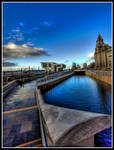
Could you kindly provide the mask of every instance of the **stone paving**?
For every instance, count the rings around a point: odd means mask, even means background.
[[[41,147],[42,145],[41,139],[40,126],[38,112],[38,106],[36,106],[34,95],[34,82],[36,81],[32,81],[31,83],[24,84],[24,86],[22,87],[16,87],[12,93],[13,94],[8,95],[3,101],[3,143],[3,147]]]

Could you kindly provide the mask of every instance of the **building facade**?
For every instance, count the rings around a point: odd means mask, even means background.
[[[107,69],[112,67],[112,47],[104,43],[102,38],[100,34],[99,34],[96,42],[96,46],[94,55],[95,61],[95,68],[98,70]]]
[[[87,63],[83,63],[83,68],[86,69],[87,69]]]
[[[76,67],[76,63],[73,62],[72,65],[72,70],[78,69]]]
[[[61,71],[63,71],[64,68],[66,68],[66,65],[62,64],[58,64],[54,62],[41,62],[41,65],[43,69],[45,69],[46,72],[49,73]]]

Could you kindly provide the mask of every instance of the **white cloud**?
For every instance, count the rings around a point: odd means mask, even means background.
[[[12,29],[14,30],[10,30],[12,31],[8,33],[9,35],[7,38],[8,40],[13,41],[20,42],[18,41],[23,41],[24,39],[23,33],[19,30],[21,29]]]
[[[46,21],[46,20],[40,23],[41,26],[49,27],[53,25],[52,22]]]
[[[28,44],[26,45],[31,47],[35,45],[34,44],[30,42],[25,43]]]
[[[91,62],[89,61],[94,60],[94,53],[91,53],[87,56],[88,60],[86,61]]]
[[[17,45],[13,43],[8,43],[8,44],[3,46],[3,57],[6,58],[17,58],[26,57],[41,56],[49,56],[49,55],[43,48],[31,47],[30,47],[26,44],[21,45]]]
[[[17,66],[17,64],[12,62],[3,62],[3,67],[12,67]]]

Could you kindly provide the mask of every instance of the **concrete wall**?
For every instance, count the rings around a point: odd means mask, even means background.
[[[82,111],[71,109],[60,107],[48,104],[46,104],[41,93],[40,88],[39,90],[36,86],[35,91],[35,97],[40,113],[40,117],[42,118],[43,126],[45,134],[47,145],[48,146],[52,146],[57,147],[61,146],[62,147],[70,146],[83,147],[94,147],[94,135],[99,132],[111,126],[111,116],[102,114],[89,112],[85,111]]]
[[[87,71],[86,70],[85,74],[91,77],[95,78],[108,84],[112,86],[112,76],[103,76],[94,74]]]
[[[14,80],[8,83],[8,84],[3,87],[3,97],[6,97],[14,88],[15,87],[18,85],[17,80]]]
[[[41,84],[39,85],[38,83],[38,88],[39,88],[43,91],[47,90],[51,88],[56,85],[65,80],[73,75],[73,73],[68,73],[70,74],[63,75],[57,78],[50,80],[52,81],[48,80],[43,83],[45,84]]]

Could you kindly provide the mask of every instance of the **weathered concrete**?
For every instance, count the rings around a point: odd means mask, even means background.
[[[91,77],[95,78],[108,84],[112,86],[112,76],[104,76],[91,73],[87,71],[86,70],[85,74]]]
[[[18,85],[17,80],[14,80],[8,83],[8,84],[3,87],[3,97],[6,97],[14,88],[15,87]]]
[[[77,146],[81,147],[85,146],[90,147],[94,147],[94,135],[99,132],[111,126],[111,116],[102,114],[84,111],[70,109],[61,107],[55,106],[48,104],[47,105],[43,99],[40,89],[36,88],[35,91],[35,95],[37,103],[39,106],[41,113],[42,116],[41,116],[44,123],[44,127],[45,129],[47,142],[48,146]]]

